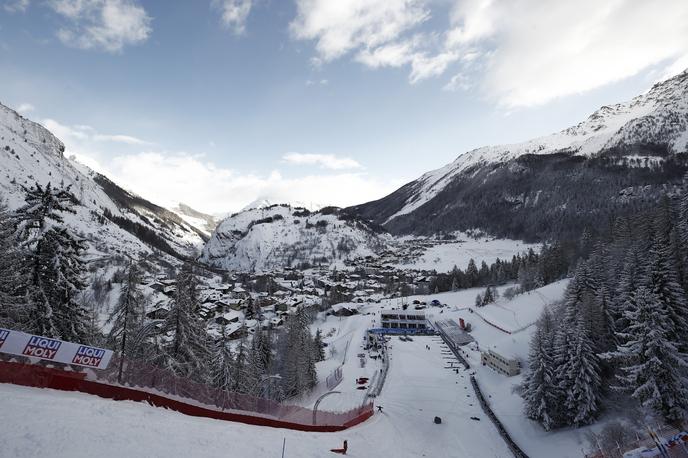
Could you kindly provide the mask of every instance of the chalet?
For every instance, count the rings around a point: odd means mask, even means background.
[[[333,315],[341,317],[346,317],[354,315],[359,314],[358,304],[350,303],[342,303],[338,304],[332,305]]]
[[[215,323],[222,325],[227,325],[231,323],[238,323],[243,316],[244,315],[240,312],[235,311],[231,311],[226,313],[215,318]]]
[[[165,319],[169,313],[170,309],[167,305],[158,305],[146,314],[146,317],[154,320]]]

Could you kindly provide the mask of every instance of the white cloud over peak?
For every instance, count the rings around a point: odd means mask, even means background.
[[[289,26],[295,39],[313,41],[315,45],[314,61],[321,64],[349,55],[356,61],[370,68],[408,67],[410,83],[444,75],[450,68],[453,75],[443,87],[450,90],[477,88],[487,97],[508,108],[539,105],[557,98],[592,90],[651,69],[668,76],[686,68],[688,60],[688,3],[684,0],[659,0],[653,3],[642,0],[581,0],[574,2],[567,0],[453,0],[448,3],[425,0],[296,0],[298,14]]]
[[[219,10],[221,14],[221,19],[222,23],[236,34],[239,35],[245,33],[246,22],[253,5],[251,0],[212,0],[213,7]]]
[[[100,49],[110,52],[120,52],[125,46],[139,44],[146,41],[149,37],[151,32],[151,18],[142,6],[135,0],[49,0],[48,4],[55,12],[66,20],[67,24],[59,29],[57,33],[58,38],[66,45],[84,49]]]
[[[23,103],[18,106],[16,110],[18,113],[25,114],[31,112],[35,110],[35,108],[32,104],[28,103]]]
[[[215,165],[202,154],[168,151],[130,135],[113,135],[103,134],[93,127],[85,125],[66,125],[52,119],[45,119],[40,122],[65,143],[66,155],[98,172],[106,175],[122,186],[158,204],[171,208],[182,202],[202,211],[215,214],[239,211],[260,196],[266,196],[275,203],[312,202],[330,205],[347,206],[361,203],[381,197],[391,192],[402,184],[401,180],[393,181],[383,181],[360,171],[361,165],[351,159],[327,155],[292,155],[289,163],[317,165],[326,170],[287,178],[277,168],[264,174],[246,173]]]
[[[117,156],[104,167],[106,173],[123,186],[164,206],[171,207],[182,201],[204,212],[219,213],[238,211],[260,196],[269,196],[270,200],[277,202],[311,202],[316,195],[317,202],[330,205],[349,206],[381,197],[393,190],[396,184],[383,183],[364,174],[344,172],[306,175],[293,178],[285,177],[278,169],[266,174],[247,174],[217,166],[200,156],[187,153],[143,152],[137,154]]]
[[[23,12],[29,7],[30,1],[28,0],[6,0],[4,6],[3,4],[3,9],[10,13]]]
[[[362,165],[354,159],[348,158],[341,158],[331,154],[314,154],[292,153],[288,153],[283,156],[284,161],[291,164],[302,165],[316,165],[326,169],[333,170],[361,169]]]

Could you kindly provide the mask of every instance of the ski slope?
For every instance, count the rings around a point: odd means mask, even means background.
[[[152,457],[247,457],[280,456],[283,438],[287,438],[285,457],[321,457],[330,455],[329,449],[340,446],[345,438],[349,444],[349,457],[393,456],[398,457],[508,457],[509,453],[489,421],[473,421],[470,416],[484,417],[469,386],[468,377],[443,368],[445,362],[437,340],[428,337],[409,342],[392,341],[392,358],[387,383],[378,401],[385,409],[363,425],[340,433],[306,433],[191,417],[138,403],[107,400],[88,395],[0,384],[0,403],[8,420],[0,431],[0,449],[14,457]],[[442,417],[443,422],[440,426],[432,423],[435,415]],[[425,344],[430,344],[431,350],[426,350]]]

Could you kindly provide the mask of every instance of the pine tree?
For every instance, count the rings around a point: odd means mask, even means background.
[[[629,323],[627,331],[618,337],[623,342],[618,348],[614,356],[621,362],[620,373],[618,379],[620,383],[616,388],[628,392],[644,406],[648,407],[661,414],[669,421],[681,421],[688,405],[688,379],[685,374],[688,367],[688,355],[679,351],[677,342],[673,339],[676,334],[669,312],[662,300],[655,292],[645,287],[640,287],[634,294],[633,305],[624,312]]]
[[[210,374],[209,381],[212,386],[223,390],[230,391],[233,387],[233,368],[235,363],[233,355],[229,347],[229,340],[225,332],[224,328],[222,328],[222,334],[213,351],[212,362],[210,366]]]
[[[647,270],[646,279],[643,283],[657,298],[662,305],[667,314],[667,318],[670,322],[671,333],[667,336],[674,341],[682,352],[688,353],[688,303],[685,292],[680,284],[678,276],[678,270],[670,244],[665,222],[664,227],[657,227],[648,254],[649,264]]]
[[[570,382],[570,388],[566,393],[566,398],[564,404],[568,418],[573,425],[578,427],[592,423],[600,410],[601,392],[601,380],[599,363],[590,334],[587,321],[581,313],[574,333],[569,354],[569,359],[562,369],[566,377]]]
[[[325,358],[325,347],[322,338],[322,332],[320,328],[317,328],[315,336],[313,340],[314,356],[316,361],[323,361]]]
[[[24,331],[30,331],[28,320],[28,309],[25,305],[25,289],[21,286],[29,283],[23,277],[24,258],[21,247],[15,233],[16,218],[8,209],[3,200],[0,197],[0,327],[4,327]]]
[[[465,274],[467,283],[469,287],[474,287],[478,285],[479,281],[479,272],[474,259],[470,258]]]
[[[55,189],[49,184],[44,188],[38,184],[31,188],[24,188],[26,204],[17,211],[18,222],[17,229],[23,245],[27,252],[25,277],[26,301],[30,311],[28,329],[37,334],[78,342],[84,341],[90,336],[88,315],[79,296],[84,287],[83,279],[84,267],[81,254],[85,248],[83,241],[73,236],[63,225],[63,213],[74,213],[72,206],[79,202],[67,189]]]
[[[78,297],[85,286],[83,279],[85,268],[81,255],[85,248],[83,242],[75,238],[64,228],[53,227],[45,232],[39,239],[34,253],[31,255],[33,268],[34,307],[31,320],[37,332],[48,337],[56,337],[67,341],[84,342],[90,334],[89,328],[90,323],[87,311]]]
[[[558,389],[555,383],[553,359],[551,355],[552,351],[552,336],[554,328],[549,310],[545,309],[537,324],[530,346],[528,365],[528,371],[525,376],[524,387],[525,412],[527,417],[541,423],[547,432],[556,426],[557,405],[559,397]]]
[[[112,326],[108,336],[108,344],[123,358],[133,359],[141,356],[142,350],[139,346],[141,342],[136,337],[141,333],[144,325],[145,309],[145,298],[141,289],[141,272],[139,266],[131,261],[127,268],[121,289],[118,303],[109,316],[108,321]],[[123,365],[120,365],[120,372],[119,376],[121,380]]]
[[[174,299],[164,325],[165,332],[172,334],[172,338],[165,348],[165,365],[177,375],[194,379],[201,382],[206,380],[208,362],[211,358],[211,343],[205,328],[205,323],[197,314],[198,303],[197,290],[197,280],[191,263],[186,262],[177,276],[177,287]]]

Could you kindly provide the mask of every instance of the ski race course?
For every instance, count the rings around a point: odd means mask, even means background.
[[[477,290],[467,290],[428,296],[413,296],[409,300],[438,298],[449,307],[426,309],[430,321],[465,318],[470,319],[476,341],[460,350],[472,368],[465,371],[439,336],[415,336],[412,341],[403,341],[398,337],[390,337],[387,343],[389,364],[388,374],[379,396],[373,400],[382,410],[363,423],[343,431],[328,433],[305,432],[194,417],[132,401],[114,401],[86,394],[0,384],[0,405],[8,419],[0,432],[0,444],[12,444],[0,456],[25,457],[117,457],[121,456],[176,457],[280,456],[285,445],[284,457],[312,457],[335,456],[329,449],[341,447],[344,440],[348,441],[348,457],[430,457],[485,458],[513,456],[493,424],[482,410],[471,385],[470,376],[474,373],[488,402],[513,439],[531,457],[547,456],[578,457],[585,430],[562,431],[547,435],[537,424],[523,418],[521,397],[513,390],[522,381],[522,375],[507,378],[480,364],[480,348],[509,348],[516,357],[523,358],[527,350],[533,321],[545,305],[561,298],[566,282],[560,282],[508,301],[504,299],[473,312],[469,308]],[[332,389],[341,393],[325,397],[318,411],[341,411],[362,405],[369,390],[359,390],[356,380],[361,377],[369,377],[371,388],[383,365],[379,358],[374,359],[362,349],[366,329],[378,326],[379,313],[399,306],[395,299],[376,304],[361,304],[360,314],[348,317],[322,316],[312,325],[332,334],[325,339],[329,349],[328,359],[318,364],[320,383],[311,394],[292,402],[311,409],[317,398]],[[326,376],[339,367],[343,375],[336,387],[328,388],[325,383]],[[441,424],[433,423],[436,416],[441,418]]]
[[[431,337],[420,337],[411,342],[403,342],[393,337],[391,363],[386,385],[378,402],[384,409],[364,424],[340,433],[307,433],[196,418],[128,401],[116,402],[88,395],[22,387],[5,384],[0,385],[0,404],[11,419],[0,431],[0,443],[13,445],[7,456],[38,457],[49,451],[50,456],[71,457],[149,456],[154,457],[189,456],[223,457],[232,456],[280,456],[283,438],[287,438],[285,457],[321,457],[330,454],[329,449],[340,446],[345,438],[350,446],[347,456],[360,457],[389,456],[407,456],[508,457],[509,452],[486,417],[479,422],[471,420],[471,416],[484,417],[470,387],[468,376],[443,368],[446,364],[439,339]],[[441,416],[443,423],[438,425],[433,423],[434,416]]]

